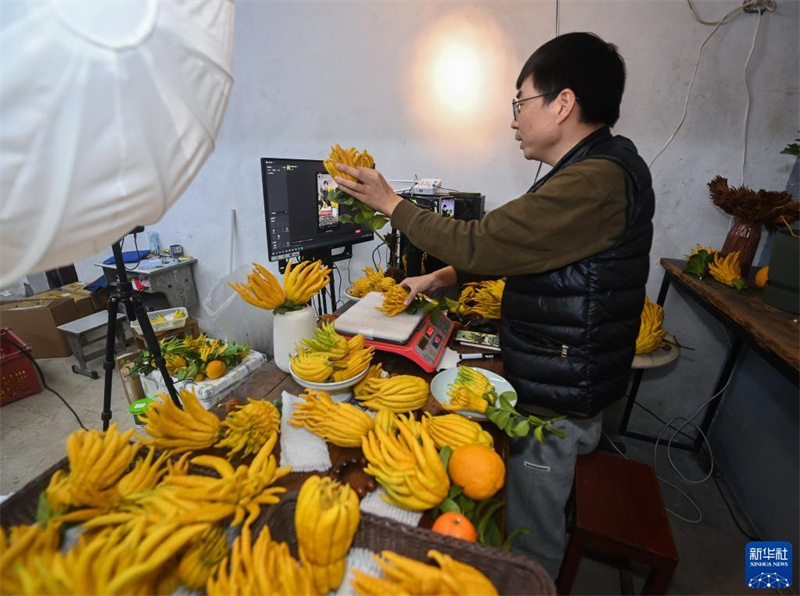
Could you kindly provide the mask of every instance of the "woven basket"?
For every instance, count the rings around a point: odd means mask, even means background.
[[[540,564],[531,558],[497,549],[444,536],[422,528],[412,527],[383,518],[362,512],[360,524],[352,546],[367,549],[376,553],[386,549],[429,564],[435,564],[426,557],[429,550],[436,550],[447,554],[460,561],[476,567],[492,581],[501,595],[544,595],[556,594],[556,589],[549,575]],[[266,510],[254,525],[252,534],[254,539],[263,525],[268,525],[273,540],[287,542],[293,555],[297,558],[297,545],[294,522],[294,517],[297,500],[297,492],[284,494],[280,503]]]

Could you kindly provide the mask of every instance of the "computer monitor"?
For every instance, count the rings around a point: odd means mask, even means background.
[[[268,247],[268,257],[270,261],[282,260],[317,254],[321,251],[373,240],[373,234],[369,226],[361,224],[342,223],[339,219],[342,214],[351,212],[328,198],[336,185],[324,167],[322,161],[314,160],[275,158],[261,158],[261,164]]]

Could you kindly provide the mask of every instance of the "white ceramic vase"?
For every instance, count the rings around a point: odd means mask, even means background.
[[[296,346],[303,339],[312,337],[316,328],[316,315],[310,305],[300,310],[287,312],[280,314],[273,313],[273,353],[276,366],[283,372],[290,372],[290,354],[296,351]]]

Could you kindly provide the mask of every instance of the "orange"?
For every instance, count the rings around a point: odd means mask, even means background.
[[[503,487],[505,480],[505,466],[501,457],[491,448],[481,444],[470,444],[456,448],[451,455],[448,466],[448,471],[453,482],[462,487],[465,495],[470,498],[477,500],[484,500],[490,498]]]
[[[766,286],[769,276],[769,266],[762,266],[758,271],[755,276],[755,285],[759,288],[763,288]]]
[[[206,366],[206,376],[210,379],[216,379],[224,375],[226,371],[226,367],[225,363],[220,360],[213,360],[208,362]]]
[[[431,529],[435,532],[448,536],[470,542],[477,542],[477,533],[473,524],[464,516],[460,513],[452,511],[444,513],[437,518]]]

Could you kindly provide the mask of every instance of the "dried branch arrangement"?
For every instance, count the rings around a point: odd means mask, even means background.
[[[744,186],[738,187],[729,187],[727,179],[717,175],[708,185],[712,202],[727,213],[745,221],[762,224],[769,230],[774,230],[783,224],[782,219],[792,222],[800,218],[800,203],[794,200],[789,192],[781,191],[767,191],[762,189],[755,191]]]

